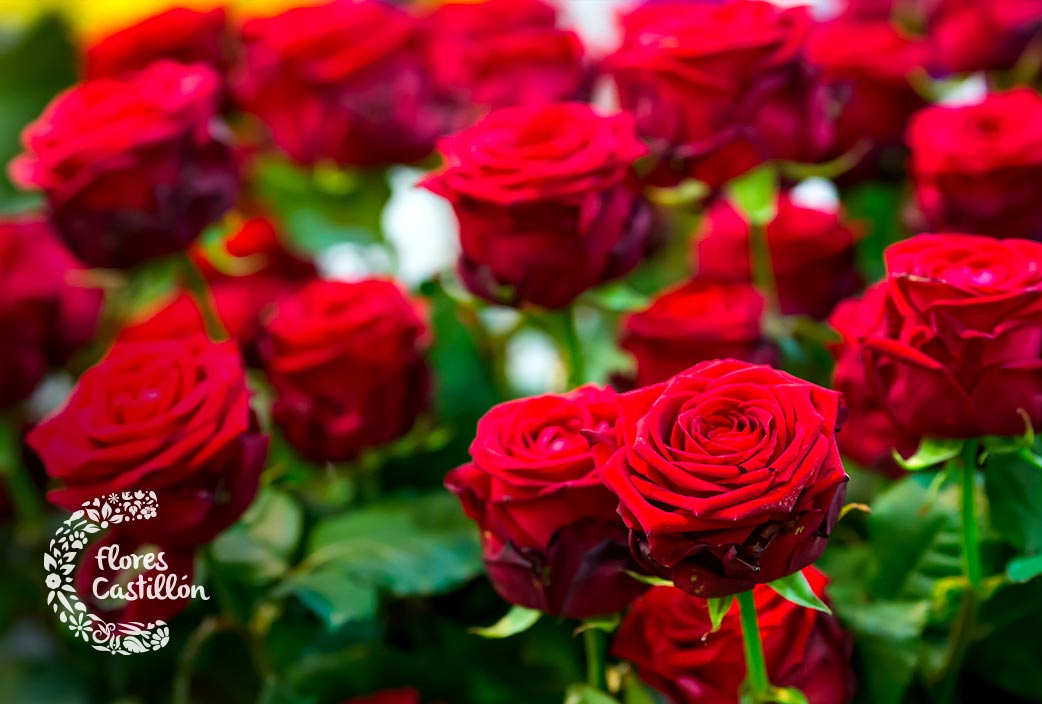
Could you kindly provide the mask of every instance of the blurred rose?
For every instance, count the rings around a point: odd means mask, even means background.
[[[860,234],[843,220],[842,213],[801,206],[786,194],[778,199],[776,218],[765,227],[781,312],[788,315],[807,315],[817,318],[825,317],[836,302],[860,289],[861,282],[855,267],[855,243]],[[695,241],[695,267],[699,279],[733,282],[751,282],[752,278],[748,223],[730,202],[718,201],[707,212],[701,222]]]
[[[614,78],[622,106],[636,116],[638,132],[650,141],[653,154],[663,159],[662,168],[675,179],[685,175],[717,186],[769,159],[784,159],[804,162],[818,159],[831,142],[832,132],[825,110],[826,92],[803,59],[805,45],[812,23],[806,7],[783,9],[759,0],[732,0],[721,3],[665,3],[639,7],[623,17],[623,46],[606,61],[606,68]]]
[[[78,284],[74,279],[83,268],[66,250],[43,220],[32,217],[7,217],[0,220],[0,336],[6,341],[0,347],[0,410],[28,397],[41,380],[49,367],[63,364],[70,354],[91,340],[98,320],[101,303],[101,292]]]
[[[68,510],[78,508],[83,501],[127,490],[155,490],[163,507],[156,520],[121,524],[120,534],[141,542],[157,542],[171,548],[206,543],[236,519],[254,498],[266,455],[267,438],[259,432],[249,405],[249,396],[239,355],[233,343],[213,343],[200,334],[176,340],[119,341],[99,363],[84,373],[63,407],[32,430],[27,441],[43,462],[49,474],[63,485],[48,494],[54,503]]]
[[[754,362],[767,363],[774,360],[775,354],[771,344],[760,334],[765,302],[759,292],[748,283],[727,283],[707,281],[693,281],[658,295],[645,310],[627,316],[624,320],[620,345],[634,355],[637,365],[636,384],[643,386],[663,381],[701,361],[728,357]]]
[[[992,235],[996,237],[1023,237],[1042,238],[1042,96],[1026,88],[988,95],[980,104],[955,107],[935,106],[924,109],[913,118],[907,137],[912,154],[909,170],[914,184],[917,202],[930,228],[936,231],[958,231]]]
[[[380,446],[406,433],[427,405],[429,381],[424,355],[429,335],[422,310],[391,280],[373,279],[354,282],[316,281],[278,303],[262,331],[258,345],[262,362],[277,396],[271,413],[289,443],[304,456],[314,461],[342,461],[355,459],[364,448]]]
[[[619,500],[600,483],[589,434],[613,434],[617,413],[615,393],[588,385],[565,395],[550,395],[517,400],[494,407],[480,421],[470,450],[473,461],[448,474],[445,485],[460,498],[465,511],[480,526],[486,568],[496,590],[508,602],[570,618],[584,618],[617,613],[648,587],[624,572],[636,568],[627,546],[627,532],[616,510]]]
[[[847,480],[835,441],[841,395],[771,368],[732,360],[702,362],[662,383],[619,396],[619,448],[599,470],[605,485],[620,498],[619,511],[630,530],[631,551],[651,574],[670,579],[682,590],[706,598],[738,593],[796,572],[820,557],[843,502]]]
[[[612,655],[633,662],[642,680],[669,696],[675,704],[733,704],[739,701],[739,690],[746,674],[742,634],[737,604],[733,603],[717,631],[713,631],[706,601],[669,587],[656,587],[637,600],[626,615],[614,640]],[[811,704],[843,704],[851,700],[854,692],[854,676],[850,665],[852,642],[835,617],[791,603],[764,584],[755,588],[754,595],[769,679],[774,686],[799,688]],[[827,578],[812,566],[803,571],[818,598],[824,598]]]
[[[186,64],[202,63],[208,65],[221,75],[228,67],[228,53],[226,30],[226,16],[223,8],[201,11],[185,8],[174,8],[150,17],[115,32],[88,47],[85,52],[86,76],[90,79],[116,76],[145,68],[155,61],[166,59]]]
[[[928,29],[939,66],[944,70],[957,73],[967,73],[986,70],[1011,68],[1034,41],[1042,39],[1042,0],[1008,0],[992,1],[970,0],[939,0],[930,12]]]
[[[242,27],[243,61],[234,80],[236,101],[266,124],[276,145],[299,163],[310,165],[329,160],[341,166],[375,166],[420,160],[432,151],[435,139],[447,126],[447,114],[443,108],[435,108],[429,76],[423,64],[422,42],[417,21],[406,12],[380,0],[335,0],[326,4],[294,8],[274,17],[249,19]]]
[[[373,694],[348,700],[342,704],[420,704],[420,698],[419,694],[416,690],[409,688],[404,688],[400,689],[387,690]]]
[[[625,113],[602,117],[583,103],[559,104],[498,109],[472,127],[443,140],[440,147],[447,165],[423,183],[427,188],[451,201],[459,221],[462,251],[459,267],[463,279],[472,292],[491,301],[514,305],[526,302],[550,308],[564,307],[586,289],[632,270],[646,251],[652,228],[652,213],[633,182],[632,162],[646,151],[633,130],[632,120]]]
[[[188,66],[162,61],[126,77],[100,79],[79,84],[56,98],[22,136],[27,152],[11,163],[11,177],[19,185],[43,190],[55,228],[73,252],[89,266],[123,268],[186,248],[202,231],[234,204],[238,188],[236,171],[223,126],[216,118],[220,82],[213,70],[200,64]]]

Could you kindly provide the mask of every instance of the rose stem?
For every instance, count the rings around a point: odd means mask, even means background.
[[[764,651],[759,629],[755,602],[752,590],[737,594],[737,599],[739,606],[747,671],[746,683],[755,701],[765,701],[769,695],[770,687],[766,666]]]
[[[605,643],[605,634],[598,629],[591,627],[584,631],[584,641],[586,654],[587,674],[587,681],[590,686],[600,691],[606,691],[607,686],[606,679],[606,672],[604,659]]]
[[[205,279],[190,255],[185,253],[182,258],[183,282],[199,309],[203,319],[207,335],[214,341],[222,341],[228,339],[228,334],[217,312],[212,293]]]
[[[570,389],[581,386],[586,380],[585,361],[577,328],[575,307],[571,304],[562,312],[561,317],[563,325],[563,340],[561,341],[562,351],[568,373],[567,382]]]
[[[767,236],[766,225],[752,222],[749,224],[750,232],[749,237],[753,282],[764,297],[766,310],[765,315],[765,320],[775,322],[780,316],[780,305],[778,300],[776,279]]]

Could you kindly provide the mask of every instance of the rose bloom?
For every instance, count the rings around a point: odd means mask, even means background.
[[[27,216],[0,218],[0,334],[5,341],[0,350],[0,410],[25,399],[43,378],[49,367],[63,365],[69,356],[92,339],[99,316],[102,296],[100,290],[77,285],[74,280],[83,267],[64,247],[44,220]]]
[[[909,170],[915,187],[916,199],[929,228],[935,231],[960,231],[1003,237],[1042,238],[1042,97],[1030,89],[1022,88],[989,95],[979,104],[954,107],[934,106],[921,111],[913,118],[907,137],[912,153]]]
[[[978,0],[940,0],[930,11],[928,29],[940,69],[956,73],[968,73],[985,70],[1012,68],[1042,32],[1042,0],[1002,0],[998,2],[982,2]]]
[[[237,103],[266,124],[276,145],[298,163],[310,165],[329,160],[341,166],[379,166],[397,162],[412,162],[427,156],[447,124],[447,113],[435,105],[429,75],[423,64],[423,40],[417,20],[404,11],[379,0],[336,0],[322,5],[293,8],[274,17],[249,19],[242,27],[243,58],[233,86]]]
[[[862,283],[855,267],[855,244],[862,233],[846,223],[841,212],[805,207],[795,202],[786,194],[778,199],[776,218],[765,227],[781,312],[788,315],[807,315],[822,319],[839,300],[859,290]],[[731,282],[752,282],[749,224],[732,204],[719,200],[705,214],[695,238],[695,268],[699,278]]]
[[[472,293],[492,301],[512,305],[526,302],[550,308],[564,307],[586,289],[630,271],[640,261],[647,248],[652,228],[652,214],[636,186],[631,163],[645,152],[628,114],[600,115],[583,103],[559,104],[498,109],[473,126],[442,141],[439,146],[447,165],[422,184],[451,202],[459,222],[462,250],[459,262],[460,275]]]
[[[419,694],[415,689],[407,688],[386,690],[377,693],[360,697],[356,697],[346,701],[342,704],[420,704],[421,700]]]
[[[116,76],[145,68],[155,61],[166,59],[186,64],[202,63],[208,65],[221,74],[228,68],[226,25],[226,14],[223,8],[202,11],[185,8],[173,8],[145,19],[104,37],[85,50],[85,70],[88,79]]]
[[[627,546],[627,532],[616,510],[619,501],[599,480],[591,436],[613,433],[617,414],[616,397],[612,390],[586,386],[565,395],[549,395],[512,401],[492,408],[479,422],[471,450],[472,462],[453,471],[446,478],[446,486],[459,497],[465,511],[480,526],[486,570],[498,594],[511,603],[570,618],[584,618],[615,613],[648,587],[624,572],[636,568]]]
[[[1024,433],[1027,420],[1038,428],[1042,419],[1042,244],[1024,240],[1003,240],[967,235],[921,235],[891,246],[885,253],[888,278],[871,290],[846,316],[866,321],[860,328],[841,330],[846,343],[860,349],[871,394],[904,431],[919,436],[963,438],[985,435],[1014,435]]]
[[[759,0],[732,0],[721,3],[666,3],[637,8],[623,17],[623,44],[604,66],[615,81],[621,105],[635,115],[638,132],[651,143],[652,152],[662,160],[662,181],[688,176],[717,186],[769,159],[812,161],[823,155],[833,136],[825,110],[826,92],[803,57],[812,21],[806,7],[783,9]]]
[[[11,178],[20,186],[43,190],[55,228],[73,253],[91,267],[123,268],[186,248],[201,232],[234,204],[238,188],[236,169],[224,129],[216,117],[220,81],[212,69],[200,64],[189,66],[163,61],[126,77],[100,79],[81,83],[57,97],[23,135],[26,152],[11,163]]]
[[[633,662],[641,679],[665,694],[676,704],[733,704],[739,700],[739,690],[746,674],[738,603],[733,603],[717,631],[713,631],[706,602],[672,587],[655,587],[635,602],[623,620],[612,647],[612,655]],[[835,617],[791,603],[764,584],[753,589],[770,682],[777,687],[796,687],[805,694],[810,704],[843,704],[853,697],[855,681],[850,664],[852,642]],[[818,598],[824,598],[827,578],[812,566],[803,571]]]
[[[488,0],[484,2],[447,2],[437,7],[425,21],[429,68],[438,89],[460,103],[456,124],[463,128],[479,111],[517,105],[542,104],[583,97],[587,81],[582,45],[576,33],[557,28],[557,9],[541,0]]]
[[[816,560],[822,553],[843,502],[847,480],[835,440],[841,395],[777,370],[732,360],[702,362],[662,383],[619,396],[619,448],[599,470],[605,485],[620,498],[619,512],[630,531],[630,549],[651,574],[672,580],[681,590],[706,598],[734,594],[794,573]]]
[[[101,361],[82,375],[63,407],[33,429],[26,438],[31,448],[39,455],[49,475],[62,485],[47,495],[52,502],[71,511],[85,501],[125,490],[155,490],[162,507],[156,520],[120,524],[119,529],[129,539],[163,544],[172,548],[206,543],[236,519],[254,498],[266,457],[267,438],[259,432],[250,406],[244,371],[234,343],[214,343],[201,334],[184,339],[148,341],[118,341]]]
[[[628,315],[623,321],[620,345],[634,356],[637,365],[636,382],[639,387],[661,382],[701,361],[729,357],[753,362],[770,363],[776,355],[772,345],[762,336],[761,326],[765,305],[762,295],[749,283],[731,283],[708,281],[693,281],[657,295],[645,310]]]
[[[405,434],[428,404],[429,374],[424,355],[430,337],[424,313],[392,280],[370,279],[355,282],[315,281],[277,304],[262,330],[258,346],[262,363],[277,396],[271,414],[290,444],[306,458],[316,461],[343,461],[355,459],[363,449],[382,445]]]

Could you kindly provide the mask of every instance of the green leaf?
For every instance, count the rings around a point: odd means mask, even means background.
[[[711,598],[707,600],[709,613],[713,632],[719,629],[724,617],[731,607],[734,599],[734,595],[717,598]]]
[[[286,573],[300,541],[303,528],[303,516],[300,508],[288,495],[269,486],[260,492],[256,500],[237,523],[216,538],[212,545],[214,557],[229,573],[240,581],[252,583],[262,583],[276,579]]]
[[[800,571],[769,583],[768,586],[788,601],[804,607],[820,611],[831,615],[832,611],[813,591],[805,575]]]
[[[693,205],[710,194],[711,188],[705,183],[688,177],[675,186],[666,188],[652,186],[647,188],[647,198],[654,203],[669,208],[676,208]]]
[[[728,184],[729,200],[751,225],[766,225],[774,219],[777,209],[778,182],[775,170],[770,164],[752,170],[733,180]]]
[[[1034,555],[1017,558],[1008,563],[1006,572],[1008,577],[1012,582],[1019,583],[1027,582],[1042,573],[1042,555]]]
[[[858,239],[857,246],[858,266],[866,281],[877,281],[885,276],[883,252],[891,244],[907,236],[901,217],[905,196],[901,184],[870,181],[851,188],[840,189],[849,221],[867,226],[865,236]]]
[[[988,498],[992,525],[1005,541],[1017,548],[1019,552],[1033,554],[1042,552],[1042,472],[1019,455],[991,455],[984,476],[986,493]]]
[[[630,570],[625,570],[625,573],[637,581],[653,586],[675,586],[672,581],[648,575],[646,575]]]
[[[618,627],[621,622],[621,613],[614,613],[607,616],[586,619],[573,631],[573,635],[578,635],[589,630],[598,630],[607,633],[613,633]]]
[[[284,683],[281,682],[274,677],[268,677],[264,682],[263,687],[258,698],[258,704],[314,704],[316,698],[303,696],[294,691]]]
[[[614,312],[623,313],[646,309],[651,301],[649,297],[633,289],[623,282],[615,281],[591,290],[584,295],[583,299],[598,309]]]
[[[617,699],[586,684],[575,684],[567,688],[564,704],[619,704]]]
[[[893,456],[896,462],[902,467],[910,471],[916,471],[928,468],[934,467],[958,456],[963,446],[963,440],[955,439],[923,438],[915,453],[910,458],[904,458],[895,450]]]
[[[324,622],[328,629],[334,630],[351,621],[367,620],[375,614],[378,601],[376,589],[370,585],[361,584],[350,576],[332,569],[321,569],[296,575],[292,575],[284,581],[272,592],[276,597],[295,596]]]
[[[852,604],[841,610],[844,623],[856,638],[858,659],[859,688],[863,694],[862,700],[874,704],[900,704],[917,668],[923,633],[929,616],[929,604],[925,602],[882,602],[867,604]]]
[[[802,691],[794,687],[771,687],[766,701],[773,702],[777,704],[809,704],[807,697]]]
[[[487,627],[476,627],[468,629],[470,633],[486,638],[495,639],[506,638],[525,631],[535,624],[543,614],[539,611],[515,605],[496,623]]]

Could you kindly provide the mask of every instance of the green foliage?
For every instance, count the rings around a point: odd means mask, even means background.
[[[769,587],[788,601],[803,607],[813,609],[828,614],[832,613],[831,609],[814,593],[805,575],[800,571],[769,583]]]
[[[718,630],[725,616],[732,606],[734,599],[733,595],[717,598],[711,598],[707,600],[708,609],[712,628],[712,632]]]
[[[778,178],[775,168],[771,165],[765,165],[752,170],[729,182],[729,199],[736,208],[750,224],[764,226],[773,220],[777,212]]]
[[[894,459],[900,466],[909,471],[916,471],[934,467],[958,456],[963,449],[963,440],[934,438],[923,438],[915,452],[910,458],[904,458],[895,450],[893,454]]]
[[[515,605],[500,619],[494,624],[488,627],[477,627],[470,629],[471,632],[484,638],[506,638],[526,631],[537,622],[542,615],[540,611]]]

